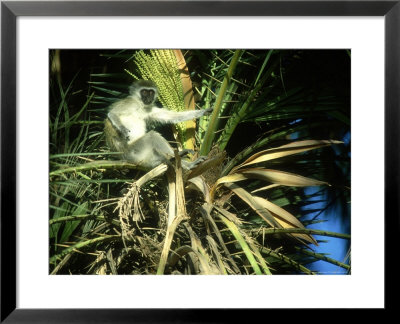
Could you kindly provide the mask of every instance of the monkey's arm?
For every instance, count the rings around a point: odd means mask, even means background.
[[[176,123],[190,120],[198,118],[204,115],[208,115],[212,110],[212,108],[207,109],[203,110],[190,110],[178,112],[173,111],[163,108],[158,108],[154,107],[149,115],[149,119],[161,123]]]
[[[121,122],[120,118],[115,114],[114,115],[113,111],[110,111],[108,114],[108,118],[110,121],[112,125],[117,131],[119,133],[124,137],[122,138],[128,139],[130,130],[124,126]]]

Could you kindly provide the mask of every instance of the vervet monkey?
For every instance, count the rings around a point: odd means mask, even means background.
[[[156,86],[152,81],[138,80],[130,88],[130,94],[124,99],[118,101],[111,105],[108,117],[105,121],[105,133],[107,143],[111,150],[124,153],[122,158],[145,169],[151,169],[162,163],[167,162],[174,157],[174,153],[173,149],[164,137],[156,131],[148,129],[153,125],[158,123],[163,124],[169,123],[173,124],[198,118],[211,112],[212,108],[201,110],[193,110],[178,112],[171,111],[165,108],[158,108],[155,104],[158,94],[158,90]],[[189,170],[205,159],[200,158],[193,162],[182,160],[182,167]],[[189,150],[183,150],[180,155],[186,154]]]

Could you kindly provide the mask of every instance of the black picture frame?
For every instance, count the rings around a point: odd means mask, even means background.
[[[385,192],[385,309],[391,309],[396,300],[390,298],[398,280],[394,273],[394,267],[389,265],[398,253],[391,240],[399,236],[399,176],[400,66],[400,0],[390,1],[264,1],[259,1],[79,1],[1,1],[1,8],[1,322],[10,323],[91,323],[170,322],[181,323],[235,321],[238,310],[219,309],[212,312],[200,310],[108,309],[16,309],[16,302],[16,157],[16,20],[18,16],[382,16],[385,20]]]

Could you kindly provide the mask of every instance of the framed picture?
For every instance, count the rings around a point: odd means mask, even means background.
[[[389,308],[392,304],[385,283],[393,278],[388,265],[396,251],[389,240],[399,232],[396,220],[398,195],[400,7],[399,1],[218,1],[34,2],[3,1],[2,5],[1,122],[2,190],[1,213],[1,320],[9,323],[36,321],[60,322],[225,321],[240,309],[297,308]],[[338,213],[344,216],[345,229],[337,230],[319,226],[339,199],[343,202]],[[334,257],[321,247],[333,245],[325,240],[344,242],[344,255]],[[160,128],[158,124],[172,124],[192,120],[184,126]],[[316,261],[328,264],[334,268],[319,268]],[[123,118],[129,108],[136,118]],[[178,274],[205,274],[209,276],[182,276]],[[269,293],[275,296],[271,301],[264,300]],[[363,291],[368,279],[369,290]]]

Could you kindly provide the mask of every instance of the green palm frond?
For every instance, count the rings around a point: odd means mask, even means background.
[[[336,80],[330,79],[313,65],[314,52],[291,50],[189,50],[155,50],[107,51],[98,56],[99,68],[91,67],[89,76],[76,75],[71,81],[60,75],[51,77],[49,198],[50,204],[49,233],[50,273],[55,274],[284,274],[318,274],[312,269],[313,262],[320,261],[332,264],[349,273],[351,269],[349,261],[337,260],[317,249],[328,244],[331,237],[340,239],[350,244],[350,235],[313,227],[329,223],[329,217],[321,217],[326,210],[339,206],[344,216],[350,209],[350,143],[343,139],[350,131],[350,103],[345,76],[335,74]],[[174,164],[176,172],[164,164],[146,173],[121,160],[104,146],[103,123],[109,104],[127,95],[127,88],[134,78],[153,80],[158,85],[160,104],[174,110],[194,109],[194,98],[198,109],[213,107],[213,115],[197,120],[198,128],[191,124],[179,125],[178,139],[187,148],[193,147],[189,140],[194,140],[208,160],[189,173],[181,172],[178,156]],[[346,51],[335,51],[334,56],[349,60]],[[331,58],[323,56],[325,64]],[[345,82],[338,87],[337,80]]]
[[[174,111],[183,111],[187,109],[185,102],[185,97],[190,96],[187,92],[192,90],[186,89],[186,94],[183,85],[181,62],[178,62],[177,53],[178,50],[151,50],[147,51],[141,50],[136,53],[133,57],[133,61],[138,70],[137,74],[143,79],[150,80],[156,83],[159,91],[159,99],[162,105]],[[194,121],[189,122],[182,122],[175,125],[181,143],[186,148],[191,148],[195,147],[189,142],[195,140],[187,137],[194,137],[193,132],[186,131]],[[126,71],[136,79],[139,79],[139,77],[128,71]]]

